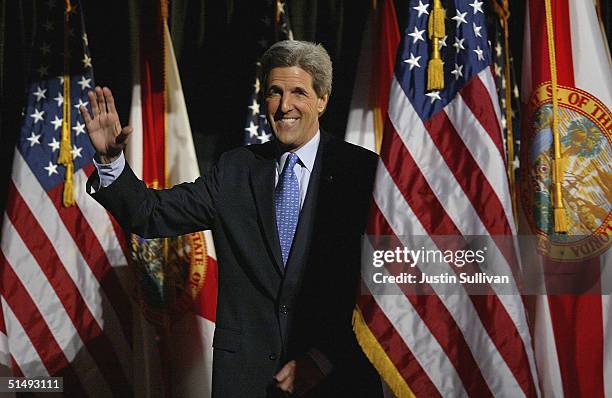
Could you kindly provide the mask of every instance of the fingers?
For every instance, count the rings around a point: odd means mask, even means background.
[[[277,387],[281,390],[290,394],[294,393],[293,392],[293,378],[288,378],[283,381],[284,382],[278,383]]]
[[[280,382],[290,376],[291,372],[292,373],[295,366],[295,361],[290,361],[282,367],[282,369],[273,377],[279,382]]]
[[[96,97],[95,92],[90,90],[88,93],[88,98],[92,109],[92,113],[94,118],[98,116],[99,116],[100,112],[96,99]]]
[[[115,106],[114,99],[114,98],[111,91],[109,87],[104,87],[102,90],[104,98],[106,103],[107,109],[109,113],[117,113]]]
[[[79,110],[84,120],[86,125],[88,125],[90,124],[92,120],[88,111],[86,107],[82,105],[79,108]]]
[[[86,123],[90,123],[96,120],[100,117],[106,116],[107,114],[111,116],[111,120],[115,120],[114,116],[118,117],[112,92],[109,87],[104,87],[96,86],[94,90],[89,91],[87,94],[92,111],[91,115],[86,111],[80,110]],[[119,134],[121,129],[120,124],[117,124],[115,134]]]
[[[97,105],[99,109],[100,115],[105,115],[107,112],[106,102],[104,96],[102,88],[98,86],[96,86],[95,90]]]
[[[274,377],[277,382],[277,387],[284,392],[293,393],[294,385],[295,369],[295,365],[296,365],[295,361],[291,361],[286,364],[283,367]]]

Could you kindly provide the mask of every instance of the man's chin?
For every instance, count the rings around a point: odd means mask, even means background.
[[[296,144],[295,143],[297,134],[295,133],[285,131],[281,131],[275,133],[276,138],[278,143],[284,146],[289,147]]]

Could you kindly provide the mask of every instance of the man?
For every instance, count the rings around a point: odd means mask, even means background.
[[[213,230],[219,263],[219,291],[213,365],[213,397],[260,397],[290,394],[318,397],[375,397],[380,395],[380,380],[358,346],[351,327],[351,315],[357,293],[360,262],[360,242],[368,211],[376,161],[373,153],[336,139],[320,131],[318,118],[325,111],[331,91],[332,70],[329,56],[322,46],[300,41],[283,41],[272,46],[262,57],[262,72],[267,118],[277,138],[275,142],[236,149],[222,155],[212,172],[191,183],[181,184],[167,190],[151,190],[137,179],[123,158],[122,151],[131,128],[121,128],[110,89],[97,87],[89,96],[93,114],[81,107],[90,138],[97,152],[97,173],[93,173],[88,183],[88,192],[111,212],[124,228],[145,237],[172,236],[209,228]]]

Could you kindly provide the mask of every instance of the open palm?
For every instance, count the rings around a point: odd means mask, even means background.
[[[114,100],[111,90],[107,87],[101,88],[98,85],[94,90],[89,92],[88,95],[92,110],[92,116],[83,105],[79,109],[84,119],[89,137],[99,159],[103,163],[110,163],[118,157],[125,146],[127,137],[131,134],[132,128],[128,126],[122,128],[120,123],[118,114],[115,107]]]

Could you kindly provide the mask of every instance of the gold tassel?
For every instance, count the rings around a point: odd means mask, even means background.
[[[560,233],[567,233],[568,225],[564,207],[559,207],[561,208],[555,208],[554,211],[554,216],[555,232]]]
[[[69,126],[67,123],[63,123],[62,130],[60,145],[60,150],[58,159],[58,163],[63,165],[67,167],[68,165],[72,163],[71,152],[70,154],[71,147],[71,143],[69,130]],[[64,128],[65,125],[67,129]],[[68,132],[65,131],[68,130]]]
[[[553,194],[554,222],[554,229],[556,233],[567,233],[568,227],[568,223],[562,199],[563,164],[563,158],[560,157],[553,159],[553,188],[552,186]]]
[[[70,107],[70,77],[68,74],[64,74],[63,79],[64,83],[63,92],[64,101],[63,102],[63,119],[62,124],[60,150],[58,159],[58,163],[68,167],[69,164],[72,164],[71,150],[70,121],[71,112]]]
[[[73,167],[74,167],[72,162],[66,167],[66,176],[63,193],[63,205],[66,207],[72,206],[75,202],[73,188],[73,171],[74,173]]]
[[[73,173],[74,167],[72,159],[70,132],[70,110],[65,108],[64,109],[64,115],[68,114],[63,118],[61,138],[60,149],[58,160],[58,164],[64,165],[66,169],[65,179],[63,193],[63,206],[68,207],[74,205],[73,184]],[[70,104],[69,98],[69,90],[63,90],[68,92],[68,96],[64,96],[64,104]],[[65,75],[64,79],[65,85],[67,79],[69,84],[69,77]]]
[[[444,72],[442,60],[434,57],[429,60],[428,65],[428,71],[427,90],[440,90],[444,88]],[[436,47],[438,44],[438,40],[434,38],[433,42]]]
[[[434,0],[433,9],[428,21],[428,31],[429,37],[432,43],[432,50],[430,59],[428,63],[428,71],[427,90],[440,90],[444,88],[444,71],[439,48],[439,40],[445,36],[445,11],[441,4],[441,0]]]
[[[553,195],[552,202],[554,210],[554,232],[559,233],[567,233],[568,229],[568,223],[562,198],[563,166],[564,161],[562,155],[560,139],[561,139],[558,128],[558,122],[559,116],[558,111],[557,74],[553,24],[552,13],[552,9],[550,0],[545,0],[545,9],[548,40],[548,46],[552,93],[552,130],[553,140],[552,187],[551,187]]]

